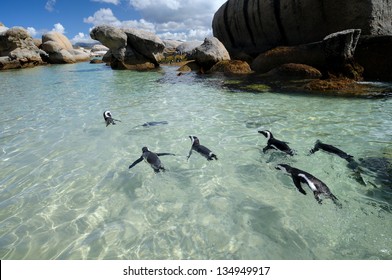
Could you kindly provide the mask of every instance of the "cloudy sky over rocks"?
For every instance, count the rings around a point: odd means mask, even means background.
[[[74,43],[79,41],[83,42],[90,41],[89,31],[96,25],[107,24],[119,27],[131,27],[150,31],[156,34],[162,39],[172,39],[188,41],[201,40],[213,34],[211,28],[213,15],[226,0],[41,0],[37,1],[25,0],[3,0],[2,7],[9,12],[0,16],[0,20],[6,27],[21,26],[27,29],[33,37],[39,38],[43,33],[54,30],[64,34]]]

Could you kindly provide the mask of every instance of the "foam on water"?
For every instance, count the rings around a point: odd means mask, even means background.
[[[392,99],[355,99],[294,94],[232,92],[224,86],[225,78],[189,74],[177,76],[174,68],[166,67],[154,72],[113,71],[101,65],[82,63],[0,72],[0,259],[391,259],[392,201],[391,163],[392,159]],[[329,199],[319,206],[308,189],[306,197],[297,191],[290,177],[274,169],[277,163],[286,163],[307,171],[324,181],[343,204],[343,209],[337,209]],[[366,185],[360,183],[354,172],[343,159],[321,152],[308,156],[309,151],[317,139],[337,146],[355,157],[360,164],[359,172]],[[128,171],[129,164],[140,157],[143,145],[156,152],[169,152],[177,155],[160,157],[168,172],[156,174],[144,161]],[[262,152],[267,140],[257,132],[257,128],[270,129],[278,139],[288,141],[298,155],[291,157],[272,151]],[[191,144],[188,135],[195,135],[218,156],[219,160],[209,162],[196,153],[186,160]],[[122,121],[106,127],[101,113],[109,109],[115,118]],[[138,126],[151,121],[168,121],[165,125],[146,127]]]

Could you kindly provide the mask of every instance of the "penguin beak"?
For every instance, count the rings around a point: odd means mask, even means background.
[[[263,135],[263,136],[267,137],[266,133],[263,131],[259,131],[257,132]]]

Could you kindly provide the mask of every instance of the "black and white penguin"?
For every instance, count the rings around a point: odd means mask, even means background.
[[[348,154],[334,146],[327,144],[322,143],[320,140],[317,140],[313,149],[310,150],[310,154],[312,154],[320,150],[322,150],[329,153],[334,154],[344,159],[349,162],[353,161],[353,156]]]
[[[290,166],[286,164],[278,164],[275,169],[281,170],[287,173],[291,176],[295,186],[302,194],[306,195],[306,191],[302,188],[301,183],[307,184],[308,186],[313,192],[315,198],[319,204],[322,204],[321,195],[326,196],[324,197],[329,198],[339,207],[341,207],[341,204],[335,196],[331,192],[327,185],[323,182],[314,176],[304,171]]]
[[[118,121],[122,122],[121,121],[113,118],[110,111],[104,111],[103,115],[106,125],[106,127],[111,124],[115,125],[116,123],[113,121]]]
[[[275,138],[269,130],[262,130],[257,132],[260,133],[264,135],[267,139],[267,146],[263,148],[263,152],[265,153],[266,151],[270,149],[274,149],[279,150],[288,154],[292,156],[294,155],[294,151],[289,147],[287,142],[282,141]]]
[[[144,160],[148,163],[150,164],[150,165],[156,173],[160,172],[160,170],[165,171],[165,169],[161,162],[159,158],[159,156],[169,155],[173,155],[174,156],[176,154],[168,153],[155,153],[151,151],[146,147],[142,147],[142,153],[141,157],[132,163],[129,167],[130,170],[133,167],[137,164]]]
[[[206,160],[214,160],[212,159],[218,160],[217,156],[209,149],[206,147],[200,144],[200,143],[199,139],[195,136],[189,136],[192,142],[192,145],[187,158],[189,159],[191,155],[193,150],[199,153],[206,158],[208,159]]]

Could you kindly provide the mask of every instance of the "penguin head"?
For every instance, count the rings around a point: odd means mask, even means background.
[[[149,152],[149,151],[147,147],[143,147],[142,150],[143,153],[148,152]]]
[[[283,172],[289,173],[291,168],[289,165],[285,164],[278,164],[275,168],[278,170],[285,171]]]
[[[260,133],[264,135],[267,139],[268,140],[272,138],[273,138],[273,137],[272,133],[268,130],[260,130],[262,131],[257,131]]]
[[[113,117],[112,116],[110,111],[105,111],[103,114],[103,115],[105,119]]]
[[[194,136],[189,136],[190,140],[191,138],[192,144],[193,145],[199,145],[200,143],[198,137]]]

